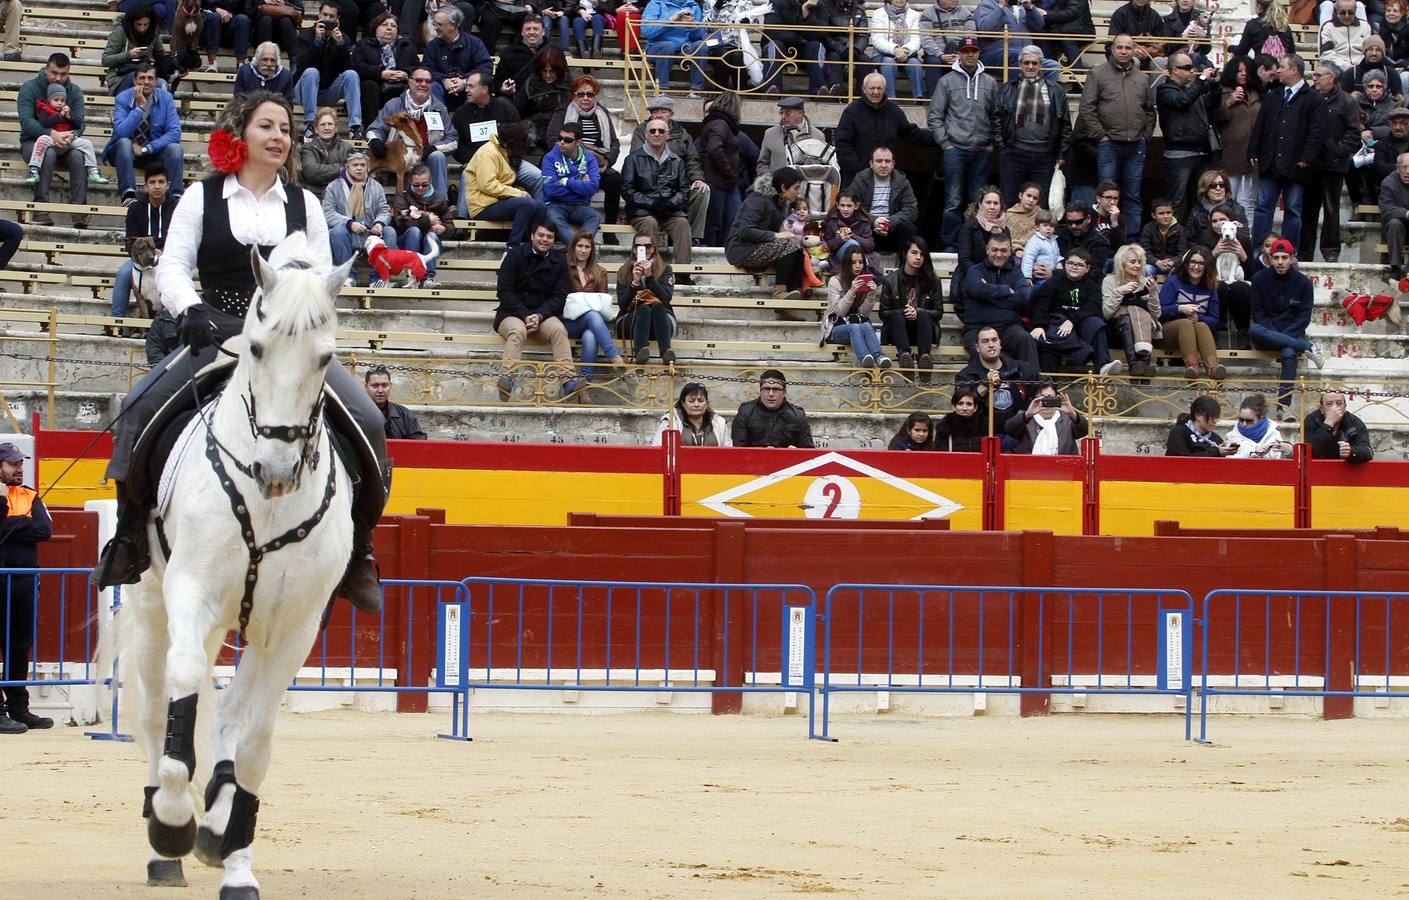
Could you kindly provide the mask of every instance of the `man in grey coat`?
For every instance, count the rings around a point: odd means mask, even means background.
[[[887,146],[873,149],[869,168],[858,174],[850,185],[850,190],[857,198],[859,205],[871,215],[873,236],[877,250],[893,250],[902,257],[909,242],[918,235],[917,224],[919,208],[913,188],[904,173],[895,169],[894,154]]]
[[[800,97],[785,97],[778,100],[779,124],[768,128],[763,135],[758,163],[758,173],[772,172],[795,163],[788,159],[787,144],[810,140],[826,141],[826,136],[821,129],[814,127],[806,115],[804,100]]]
[[[928,109],[927,123],[936,143],[942,148],[945,194],[941,239],[944,248],[955,247],[965,205],[977,199],[979,192],[990,180],[992,146],[994,141],[997,83],[985,70],[979,59],[980,50],[977,38],[965,37],[959,44],[957,62],[940,79]]]

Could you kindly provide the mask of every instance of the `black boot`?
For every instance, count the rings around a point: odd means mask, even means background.
[[[595,33],[592,38],[590,58],[598,59],[602,58],[602,42],[603,36],[599,33]]]
[[[1121,337],[1130,371],[1132,376],[1142,376],[1148,374],[1143,363],[1137,359],[1133,326],[1129,316],[1118,314],[1114,320]]]
[[[577,58],[582,59],[589,58],[585,44],[581,41],[574,41],[574,47]]]
[[[354,546],[352,556],[337,592],[339,596],[346,597],[359,611],[374,614],[381,612],[383,603],[378,564],[373,554],[371,530],[364,532],[359,527],[354,535]]]
[[[119,480],[116,484],[118,507],[118,518],[114,536],[104,547],[92,576],[100,587],[137,583],[150,564],[150,560],[145,507],[127,498],[124,483]]]

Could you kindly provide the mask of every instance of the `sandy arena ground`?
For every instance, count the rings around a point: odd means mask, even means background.
[[[1213,748],[1182,742],[1182,723],[1167,717],[1076,716],[960,719],[837,718],[837,745],[805,741],[803,719],[639,713],[598,717],[496,714],[473,719],[471,745],[434,740],[449,716],[340,712],[283,714],[264,795],[254,861],[266,898],[430,898],[479,896],[756,897],[819,893],[877,896],[1151,896],[1327,897],[1409,896],[1409,723],[1219,718],[1212,723]],[[144,768],[133,746],[90,742],[77,727],[1,739],[0,895],[20,898],[215,897],[219,872],[187,860],[188,890],[145,887],[146,843],[139,805]]]

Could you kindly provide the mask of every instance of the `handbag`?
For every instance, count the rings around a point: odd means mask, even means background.
[[[628,314],[635,313],[638,308],[648,306],[657,305],[662,302],[650,289],[644,289],[637,292],[628,307]]]
[[[1375,152],[1368,142],[1362,141],[1361,148],[1352,157],[1352,162],[1355,168],[1362,168],[1371,164],[1375,158]]]
[[[575,320],[588,313],[594,311],[601,315],[604,321],[610,322],[616,317],[617,308],[610,293],[598,292],[576,291],[566,295],[563,317],[566,320]]]
[[[292,18],[295,29],[301,27],[303,11],[294,7],[276,3],[262,3],[257,6],[257,17],[267,17],[275,21],[286,18]]]

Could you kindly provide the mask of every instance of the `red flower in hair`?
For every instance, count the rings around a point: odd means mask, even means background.
[[[242,140],[234,136],[228,131],[221,129],[212,132],[208,145],[208,154],[212,164],[218,171],[229,174],[239,172],[244,164],[248,155],[248,145]]]

